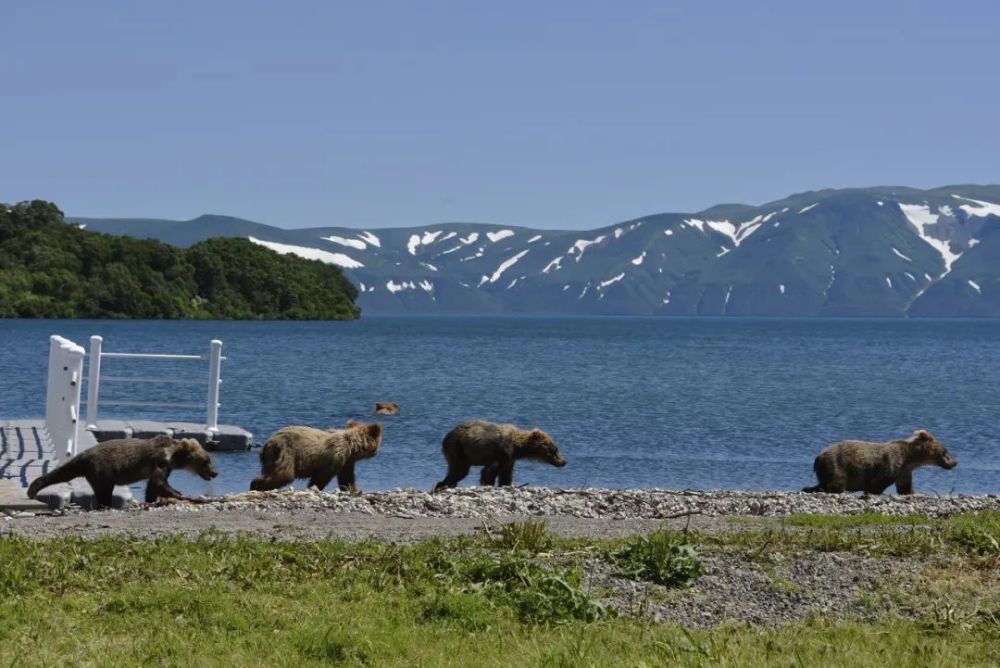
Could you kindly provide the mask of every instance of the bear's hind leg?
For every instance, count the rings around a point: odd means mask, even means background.
[[[113,493],[114,485],[112,481],[94,480],[87,479],[93,491],[97,508],[111,508],[113,504]]]
[[[307,487],[316,487],[319,491],[323,491],[328,484],[332,480],[333,476],[325,473],[316,473],[309,480]]]
[[[294,475],[289,473],[278,473],[276,472],[269,475],[261,475],[254,478],[251,482],[250,489],[256,491],[267,491],[281,488],[292,483],[294,479]]]
[[[454,463],[449,462],[448,471],[446,477],[435,486],[434,491],[446,488],[453,488],[463,479],[468,475],[471,465],[463,461],[462,463]]]

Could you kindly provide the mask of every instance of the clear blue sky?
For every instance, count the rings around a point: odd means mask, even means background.
[[[284,227],[335,225],[382,227],[459,220],[560,228],[594,227],[653,212],[698,210],[719,202],[759,203],[807,189],[885,184],[925,187],[962,182],[997,183],[1000,175],[1000,5],[994,1],[692,2],[376,2],[173,2],[6,2],[0,18],[0,201],[49,198],[71,215],[190,218],[202,213],[230,214]]]

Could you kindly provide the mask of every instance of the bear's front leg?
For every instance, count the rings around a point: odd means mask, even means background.
[[[895,484],[898,495],[908,495],[913,494],[913,476],[912,471],[906,471],[897,478]]]
[[[499,479],[498,486],[511,486],[513,483],[513,476],[514,462],[512,461],[502,466],[499,470]]]
[[[480,485],[485,486],[494,486],[500,466],[499,462],[495,462],[483,467],[480,478]]]
[[[338,474],[338,490],[348,492],[354,495],[359,495],[361,491],[356,483],[355,466],[354,461],[344,465]]]

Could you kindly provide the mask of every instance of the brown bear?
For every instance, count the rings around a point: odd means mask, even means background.
[[[822,451],[815,459],[814,468],[819,484],[803,489],[807,492],[826,492],[833,493],[861,491],[879,495],[894,482],[898,494],[913,494],[912,471],[921,466],[934,465],[951,470],[958,463],[930,432],[921,429],[914,432],[910,438],[878,443],[855,441],[844,441],[832,444]]]
[[[471,466],[483,466],[480,478],[480,485],[491,486],[496,482],[500,486],[512,485],[514,463],[520,459],[529,459],[563,467],[567,463],[553,439],[546,433],[538,429],[525,430],[511,424],[499,424],[483,421],[467,421],[456,426],[443,439],[442,450],[448,465],[447,476],[435,486],[434,491],[446,488],[452,488],[467,475]]]
[[[378,402],[376,405],[374,414],[379,415],[395,415],[398,411],[398,403],[388,403]]]
[[[357,461],[373,457],[378,452],[382,438],[382,427],[379,423],[361,424],[348,421],[347,428],[322,430],[304,426],[288,426],[277,431],[267,441],[261,449],[261,475],[253,479],[250,485],[251,490],[265,491],[279,488],[289,484],[296,478],[309,478],[309,485],[322,490],[336,476],[340,490],[357,494],[361,492],[356,483],[355,466]]]
[[[52,471],[35,479],[28,488],[27,496],[34,499],[38,492],[47,486],[70,481],[78,477],[86,478],[94,493],[98,507],[111,507],[114,486],[131,484],[148,478],[145,496],[147,503],[165,499],[181,499],[186,498],[168,483],[169,474],[176,469],[186,469],[208,481],[215,478],[218,472],[210,456],[195,439],[174,439],[163,434],[150,439],[115,439],[100,443],[71,458]]]

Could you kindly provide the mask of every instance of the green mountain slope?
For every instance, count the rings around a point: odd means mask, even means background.
[[[358,303],[370,314],[491,313],[566,314],[936,317],[965,316],[1000,317],[1000,239],[995,236],[1000,220],[1000,186],[958,185],[925,190],[894,186],[809,191],[757,206],[722,204],[699,212],[652,215],[593,230],[538,230],[502,225],[454,223],[371,230],[331,227],[283,229],[232,218],[206,215],[191,221],[165,221],[78,219],[92,229],[149,237],[184,246],[211,236],[237,236],[280,252],[317,258],[341,267],[359,289]]]

